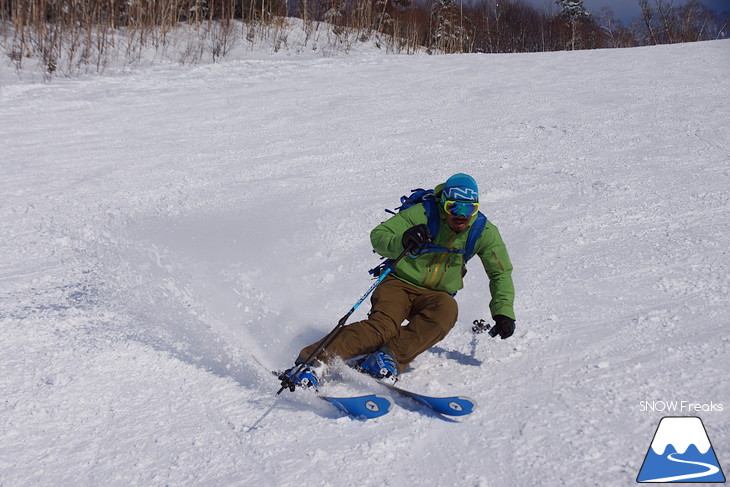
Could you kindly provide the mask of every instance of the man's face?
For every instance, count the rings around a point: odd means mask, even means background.
[[[452,231],[458,233],[464,231],[468,228],[470,217],[462,216],[457,216],[447,213],[446,218],[448,224]]]

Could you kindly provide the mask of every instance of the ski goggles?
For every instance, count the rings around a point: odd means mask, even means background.
[[[470,217],[477,213],[479,209],[479,203],[477,202],[460,201],[452,200],[445,200],[443,206],[443,207],[447,214],[455,216]]]

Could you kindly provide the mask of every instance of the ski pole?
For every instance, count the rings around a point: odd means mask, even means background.
[[[412,247],[408,247],[383,271],[377,280],[357,302],[339,321],[333,330],[326,335],[312,353],[302,362],[298,364],[291,377],[296,376],[304,367],[310,365],[315,357],[327,346],[335,339],[350,317],[366,299],[390,273],[398,262],[408,254],[412,249]],[[276,395],[279,395],[284,389],[289,388],[293,385],[292,379],[286,376],[282,381],[282,385]]]

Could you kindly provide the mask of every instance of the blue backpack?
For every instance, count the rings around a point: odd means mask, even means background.
[[[411,207],[417,204],[423,204],[427,217],[427,225],[433,240],[436,239],[440,227],[439,206],[433,189],[425,189],[419,188],[411,191],[413,192],[408,196],[405,195],[400,197],[401,206],[395,208],[396,211],[386,209],[385,211],[394,215],[401,211]],[[416,252],[411,253],[413,257],[429,252],[441,252],[458,253],[464,255],[464,264],[473,257],[476,243],[480,237],[488,222],[487,217],[479,211],[477,217],[471,227],[468,235],[465,249],[453,249],[433,244],[428,244]],[[379,277],[383,270],[389,267],[392,263],[392,259],[385,259],[382,263],[368,272],[376,278]]]

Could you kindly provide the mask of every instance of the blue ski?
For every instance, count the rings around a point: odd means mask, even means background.
[[[414,400],[430,408],[438,413],[448,416],[463,416],[473,413],[477,406],[473,399],[462,396],[439,396],[441,397],[428,396],[411,391],[406,390],[383,381],[377,381],[389,389]]]
[[[317,393],[318,397],[332,404],[349,415],[363,419],[373,419],[385,415],[392,409],[393,403],[389,397],[375,394],[347,397],[334,397],[323,395]]]
[[[461,416],[470,414],[476,409],[476,404],[472,399],[462,396],[445,396],[437,397],[425,395],[406,390],[394,385],[382,381],[378,381],[383,385],[391,390],[403,395],[411,398],[437,412],[444,415],[453,416]]]
[[[450,416],[462,416],[470,414],[476,409],[476,402],[470,398],[463,396],[440,396],[438,397],[425,395],[404,389],[382,379],[375,378],[355,365],[353,369],[374,380],[383,386],[399,394],[410,398],[426,406],[432,410],[440,414]]]

